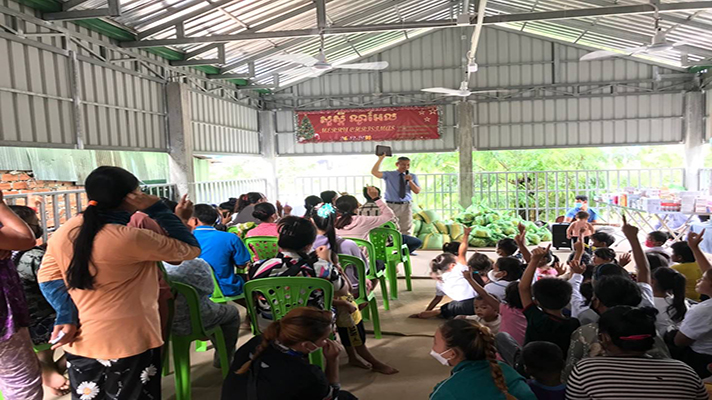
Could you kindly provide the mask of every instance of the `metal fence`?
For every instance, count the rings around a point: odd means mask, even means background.
[[[36,208],[42,226],[44,230],[43,241],[46,241],[49,235],[65,222],[79,213],[86,207],[88,201],[85,190],[74,190],[47,192],[37,191],[20,194],[8,195],[3,196],[10,205],[23,205]],[[241,194],[248,192],[264,192],[266,188],[266,179],[253,179],[251,180],[240,180],[209,182],[198,182],[190,184],[194,190],[195,196],[194,203],[208,203],[215,204],[227,201],[231,197],[237,197]],[[146,193],[175,200],[179,195],[175,184],[153,184],[140,187]]]
[[[219,204],[223,202],[227,202],[230,198],[237,198],[242,194],[249,192],[256,192],[265,193],[267,190],[267,181],[264,179],[248,179],[246,180],[212,181],[213,182],[199,182],[190,184],[190,190],[195,196],[194,203],[198,203]]]
[[[382,180],[376,178],[371,175],[353,175],[351,176],[314,176],[296,177],[294,181],[287,182],[279,181],[279,198],[282,202],[296,207],[298,211],[305,197],[312,195],[318,195],[323,191],[332,190],[353,195],[360,201],[364,203],[363,190],[366,185],[371,185],[379,187],[383,193],[385,186]],[[416,196],[416,204],[422,208],[435,210],[440,214],[448,217],[457,213],[460,208],[458,193],[458,174],[417,174],[421,187],[429,189]]]
[[[673,169],[588,170],[553,171],[493,172],[483,172],[475,173],[473,179],[473,203],[504,211],[516,213],[526,220],[537,220],[552,221],[564,214],[568,208],[573,206],[575,196],[581,194],[593,199],[597,195],[606,192],[622,191],[626,188],[665,187],[674,187],[683,186],[684,178],[684,169]],[[362,201],[363,187],[367,184],[384,188],[382,181],[369,175],[356,175],[352,176],[332,176],[298,177],[292,182],[280,182],[280,198],[300,205],[307,195],[317,195],[324,190],[333,190],[353,194]],[[461,209],[459,202],[459,174],[417,174],[423,191],[415,197],[414,203],[421,208],[435,210],[443,218],[453,218]]]

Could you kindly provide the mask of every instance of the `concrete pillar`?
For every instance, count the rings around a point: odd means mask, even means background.
[[[703,150],[704,138],[704,96],[702,92],[698,91],[688,92],[684,94],[684,147],[685,155],[684,159],[685,163],[685,185],[688,190],[700,190],[699,185],[699,171],[702,167],[704,162]]]
[[[274,125],[275,117],[274,111],[259,111],[259,118],[260,139],[262,156],[270,166],[264,175],[267,182],[267,196],[270,201],[274,203],[279,197],[277,173],[276,158],[277,154],[276,149],[276,129]]]
[[[473,125],[474,109],[474,105],[467,101],[462,101],[457,105],[458,115],[457,134],[458,140],[459,162],[459,191],[460,203],[462,207],[466,208],[470,206],[473,193],[473,158],[472,153],[474,149],[474,129]]]
[[[190,92],[185,84],[175,82],[167,84],[167,102],[168,116],[167,120],[169,144],[169,171],[170,183],[176,184],[180,196],[186,193],[195,201],[194,185],[188,184],[195,182],[195,177],[193,161],[193,139],[191,119]]]

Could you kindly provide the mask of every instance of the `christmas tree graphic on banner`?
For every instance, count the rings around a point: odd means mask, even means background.
[[[306,142],[314,139],[315,133],[314,127],[308,117],[309,116],[304,116],[300,122],[296,132],[297,140],[299,142]]]

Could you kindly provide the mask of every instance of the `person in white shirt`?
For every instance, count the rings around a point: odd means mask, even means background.
[[[686,283],[686,277],[674,269],[667,267],[662,267],[657,269],[653,272],[652,281],[655,308],[659,311],[656,317],[656,328],[658,333],[662,338],[668,331],[677,330],[685,315],[689,307],[688,302],[685,297]]]
[[[418,318],[425,319],[440,316],[448,319],[453,318],[459,315],[475,315],[475,309],[474,300],[476,293],[463,275],[463,271],[468,271],[466,256],[470,228],[466,228],[463,240],[460,247],[460,250],[457,256],[450,253],[443,253],[434,258],[430,263],[431,269],[431,276],[437,280],[436,287],[438,293],[442,293],[448,296],[453,301],[444,305],[437,309],[424,311],[410,316],[412,318]]]
[[[518,281],[521,277],[522,273],[522,265],[518,258],[510,257],[500,257],[495,263],[493,269],[488,272],[489,283],[484,286],[485,291],[497,298],[500,302],[504,300],[507,286],[512,282]]]
[[[707,299],[688,310],[674,339],[674,343],[677,351],[673,351],[673,356],[689,365],[704,379],[712,376],[709,366],[712,362],[712,299]],[[699,294],[712,297],[712,266],[707,258],[700,253],[697,262],[704,275],[697,282],[695,289]],[[699,233],[691,232],[688,237],[688,241],[691,247],[697,251],[705,231]]]

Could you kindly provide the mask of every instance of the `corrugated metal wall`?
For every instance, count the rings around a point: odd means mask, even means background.
[[[52,22],[53,26],[65,29],[65,35],[59,34],[34,18],[34,10],[9,0],[0,0],[0,5],[12,10],[0,14],[0,24],[27,32],[44,34],[25,38],[0,30],[0,146],[75,148],[82,143],[86,149],[150,151],[168,151],[165,84],[169,80],[182,80],[192,88],[194,138],[197,152],[227,154],[260,154],[257,109],[238,103],[251,103],[251,99],[235,91],[232,84],[206,80],[203,74],[194,69],[169,67],[167,61],[154,54],[137,50],[116,50],[114,42],[107,37],[69,22]],[[75,109],[76,99],[82,105]]]
[[[14,36],[0,31],[0,145],[17,145],[40,146],[50,144],[54,147],[72,147],[76,141],[73,117],[69,78],[69,59],[66,52],[52,48],[45,49],[8,39]],[[0,13],[0,22],[5,20]]]
[[[191,90],[191,104],[192,126],[194,141],[194,149],[196,153],[220,154],[224,153],[237,154],[260,154],[260,138],[258,118],[258,111],[244,105],[207,94]]]
[[[166,134],[164,80],[159,78],[138,61],[112,62],[127,57],[109,47],[112,42],[106,37],[68,22],[57,23],[59,26],[77,34],[77,39],[63,38],[45,26],[0,13],[0,20],[10,26],[16,25],[24,32],[39,32],[48,35],[24,39],[6,32],[0,33],[0,113],[0,144],[39,147],[76,147],[79,131],[83,137],[83,143],[86,149],[114,149],[156,151],[167,151]],[[33,10],[11,1],[3,1],[1,5],[34,17]],[[79,126],[77,126],[73,99],[81,99]],[[156,56],[140,51],[141,56],[156,60]],[[94,38],[94,42],[78,40],[80,36]],[[154,66],[159,72],[161,66]],[[75,75],[77,85],[73,85]]]
[[[481,103],[476,105],[476,136],[475,147],[482,150],[545,147],[592,146],[638,144],[680,143],[683,139],[682,98],[681,94],[638,95],[637,96],[585,98],[580,99],[537,100]]]
[[[705,106],[705,118],[706,134],[705,138],[708,140],[712,139],[712,86],[707,86],[705,94],[706,94],[705,101],[706,99]]]
[[[277,141],[277,154],[282,155],[345,154],[370,154],[374,152],[376,144],[392,146],[394,152],[403,153],[454,151],[457,147],[454,124],[456,124],[456,111],[454,105],[442,105],[441,110],[442,126],[440,130],[440,139],[431,140],[409,141],[371,142],[337,142],[300,144],[296,142],[294,128],[294,113],[290,111],[278,111],[274,113]]]
[[[679,143],[682,139],[682,91],[663,94],[646,93],[655,89],[654,74],[673,74],[679,71],[625,59],[585,62],[577,61],[587,50],[499,28],[485,27],[477,54],[479,70],[471,79],[470,88],[510,88],[517,95],[478,99],[476,109],[476,147],[480,150],[543,147]],[[397,46],[361,61],[366,62],[380,60],[389,61],[389,68],[378,73],[334,71],[323,76],[300,83],[276,93],[273,108],[347,108],[361,105],[383,106],[442,102],[442,98],[429,97],[418,90],[437,86],[457,88],[462,78],[463,53],[460,29],[442,29]],[[371,153],[373,145],[365,143],[299,144],[295,142],[292,112],[278,111],[276,121],[280,154]],[[393,143],[398,151],[450,151],[456,147],[456,137],[447,128],[440,143],[429,141]],[[453,105],[443,106],[446,116],[446,125],[456,125],[456,111]],[[468,28],[464,33],[468,40],[472,30]],[[608,84],[618,84],[613,90]]]

